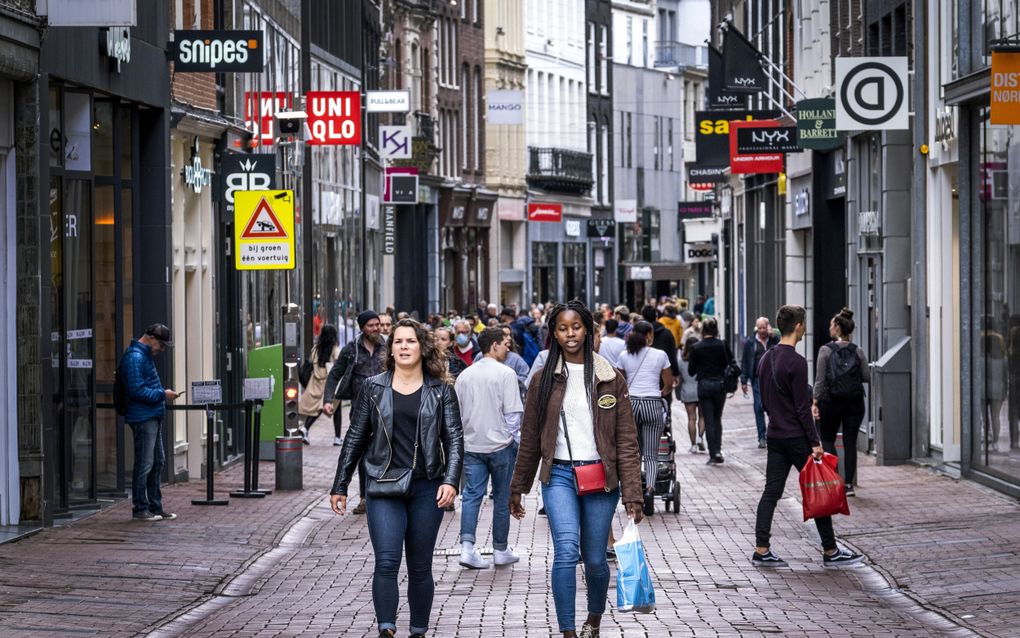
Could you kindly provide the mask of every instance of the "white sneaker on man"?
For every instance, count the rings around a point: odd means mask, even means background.
[[[343,439],[339,437],[334,437],[333,442],[333,446],[342,446],[343,442]]]
[[[498,566],[509,565],[518,562],[521,558],[509,547],[504,550],[494,550],[493,555],[495,565]]]
[[[464,567],[471,569],[487,569],[491,566],[489,562],[481,556],[477,549],[462,549],[459,564]]]

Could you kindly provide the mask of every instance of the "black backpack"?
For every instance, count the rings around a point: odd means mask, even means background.
[[[114,407],[117,414],[125,417],[128,410],[128,392],[126,383],[122,370],[123,358],[114,373],[113,400]]]
[[[830,350],[826,375],[829,395],[833,398],[860,398],[863,394],[862,373],[859,358],[856,353],[857,347],[853,342],[842,348],[834,342],[826,345]]]

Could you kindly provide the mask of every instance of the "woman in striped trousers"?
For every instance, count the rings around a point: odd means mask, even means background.
[[[644,515],[654,515],[654,490],[659,442],[665,427],[666,420],[664,396],[673,389],[673,378],[668,357],[663,351],[651,347],[653,336],[653,326],[645,321],[638,321],[626,337],[626,350],[618,357],[618,367],[626,374],[645,472]]]

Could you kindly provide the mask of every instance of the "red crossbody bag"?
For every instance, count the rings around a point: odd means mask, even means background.
[[[605,468],[602,462],[597,462],[579,466],[571,465],[577,494],[582,495],[607,492]],[[561,407],[560,412],[570,460],[573,465],[573,459],[565,413]]]

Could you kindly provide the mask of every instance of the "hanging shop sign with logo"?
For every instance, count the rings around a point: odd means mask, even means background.
[[[170,48],[173,52],[174,72],[261,72],[264,68],[264,33],[260,30],[176,30],[174,34],[174,42]]]
[[[608,239],[614,237],[615,233],[616,222],[612,219],[604,218],[588,218],[586,222],[588,238],[604,238]]]
[[[749,122],[733,122],[730,128],[730,166],[732,174],[763,174],[782,173],[784,166],[784,155],[780,153],[762,153],[740,154],[738,150],[738,135],[741,130],[756,129],[770,129],[776,126],[776,122],[764,121],[753,121]]]
[[[696,111],[695,116],[695,138],[697,159],[696,164],[700,167],[724,167],[729,166],[729,142],[730,122],[735,121],[747,121],[774,120],[780,116],[779,111],[769,110],[735,110],[733,111]]]
[[[637,223],[637,200],[631,199],[620,199],[615,201],[614,212],[614,218],[616,222],[623,223]]]
[[[711,218],[715,215],[712,202],[702,201],[700,202],[678,202],[678,217],[680,220],[704,218]]]
[[[836,128],[842,131],[857,130],[903,130],[909,128],[908,71],[907,57],[836,57],[836,75],[837,83]]]
[[[711,263],[717,261],[718,257],[718,248],[716,244],[711,242],[698,242],[696,243],[684,243],[683,253],[684,259],[684,263]]]
[[[1003,125],[1020,124],[1020,52],[1004,51],[996,51],[992,50],[991,74],[990,123],[994,125]]]
[[[412,135],[411,126],[405,125],[399,126],[379,126],[379,133],[380,155],[386,159],[408,159],[412,157]]]
[[[202,163],[198,139],[196,136],[192,146],[190,159],[188,163],[182,171],[182,175],[187,186],[195,193],[200,194],[204,188],[210,185],[212,172],[211,169],[204,168]]]
[[[296,266],[294,227],[294,192],[290,190],[261,190],[257,191],[239,191],[235,193],[234,229],[236,250],[235,255],[235,267],[239,270],[269,270],[292,269]]]
[[[797,129],[797,144],[803,149],[830,150],[843,144],[843,138],[836,126],[836,100],[832,98],[819,98],[798,101],[796,105]]]
[[[688,181],[693,189],[695,184],[710,184],[723,183],[727,181],[728,164],[725,166],[703,166],[697,163],[689,162],[686,165]]]
[[[724,88],[723,79],[723,56],[714,46],[708,45],[708,85],[706,89],[707,104],[710,109],[723,109],[744,108],[746,104],[746,93],[729,91]]]
[[[489,124],[500,125],[518,125],[523,124],[524,100],[523,91],[515,90],[491,90],[486,93],[486,119]]]
[[[311,145],[360,145],[362,140],[361,129],[361,94],[356,91],[340,91],[332,92],[316,91],[306,93],[307,124],[312,138],[306,141]]]
[[[761,63],[759,59],[761,54],[743,35],[731,26],[724,32],[723,53],[723,80],[722,85],[724,89],[731,92],[750,93],[757,93],[765,90],[767,86],[767,80]]]
[[[252,146],[268,146],[273,144],[275,139],[274,130],[274,118],[277,112],[290,111],[293,107],[293,94],[288,92],[246,92],[244,103],[245,128],[252,133]],[[257,106],[258,117],[252,115]]]
[[[797,127],[780,126],[777,122],[772,125],[764,125],[760,127],[749,128],[741,127],[737,132],[737,152],[741,154],[772,153],[789,153],[798,152],[802,150],[797,143]]]
[[[580,220],[574,219],[568,219],[564,221],[564,232],[567,237],[580,237],[581,233],[581,225]]]
[[[366,92],[365,110],[369,113],[387,112],[394,113],[406,113],[410,111],[410,95],[408,90],[396,90],[394,91],[370,91]]]
[[[529,202],[527,212],[528,221],[537,222],[562,222],[562,204],[558,203],[549,203]]]
[[[276,171],[276,158],[274,154],[252,154],[224,153],[221,164],[222,186],[228,212],[233,212],[235,205],[235,194],[239,191],[273,190]]]
[[[395,206],[383,206],[383,254],[387,255],[391,255],[395,254],[395,224],[396,210]]]
[[[418,200],[419,175],[394,174],[388,175],[389,187],[387,190],[389,198],[385,201],[389,203],[410,204],[416,204]],[[463,217],[463,208],[461,214]]]

